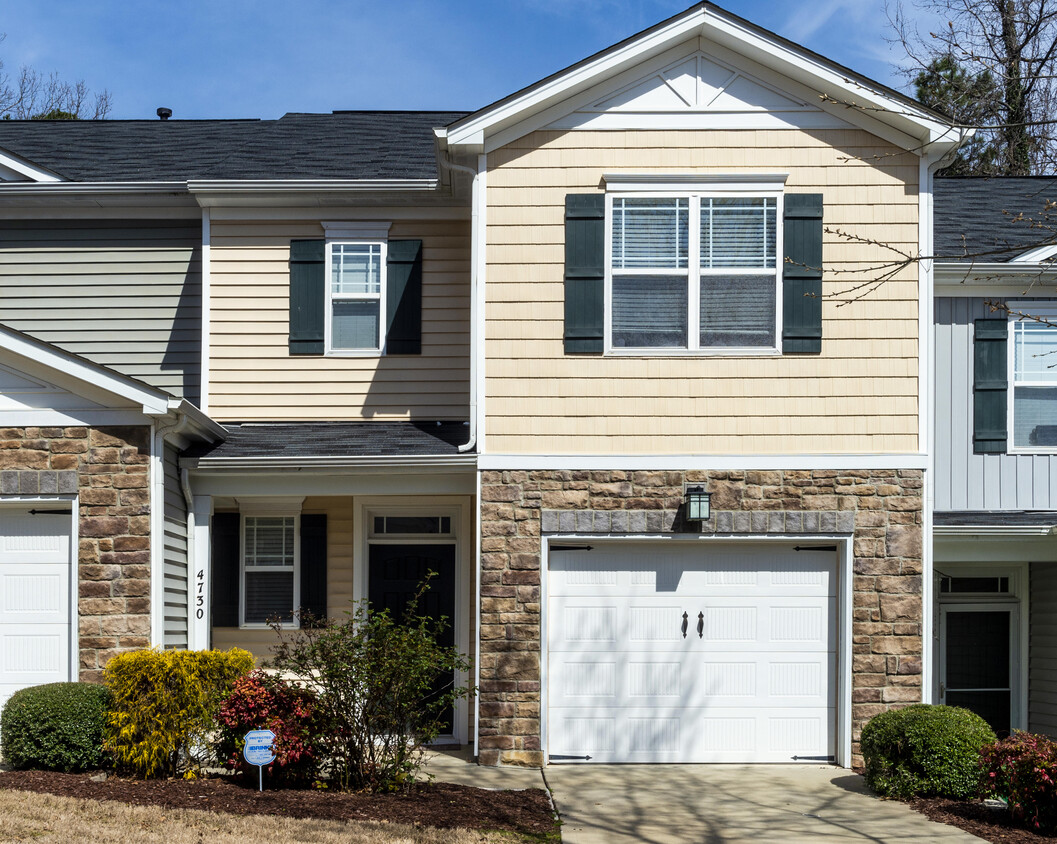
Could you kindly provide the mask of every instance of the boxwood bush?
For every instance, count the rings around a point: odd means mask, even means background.
[[[943,796],[965,800],[975,795],[978,789],[980,748],[997,740],[995,734],[982,718],[969,710],[946,706],[919,704],[883,713],[870,720],[862,729],[861,749],[865,762],[865,781],[878,795],[905,798],[913,796]]]
[[[95,769],[104,765],[103,732],[111,695],[106,687],[89,683],[61,682],[25,688],[11,695],[0,716],[0,751],[6,763],[17,769],[43,769],[70,772]]]

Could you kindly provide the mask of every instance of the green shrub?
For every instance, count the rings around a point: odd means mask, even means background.
[[[94,684],[71,682],[61,682],[25,688],[16,692],[8,700],[0,717],[0,752],[7,763],[17,769],[31,768],[72,772],[99,768],[103,763],[103,733],[110,696],[107,688]]]
[[[450,684],[438,691],[437,678],[468,669],[470,664],[454,649],[438,645],[437,638],[447,620],[434,620],[409,613],[400,621],[393,620],[387,611],[371,612],[362,604],[343,621],[302,619],[302,629],[286,633],[277,625],[281,641],[274,649],[273,665],[285,673],[311,679],[307,685],[314,691],[324,730],[321,745],[324,763],[336,788],[391,791],[412,786],[423,761],[421,746],[438,736],[444,711],[469,690],[455,688]]]
[[[253,667],[253,656],[245,650],[234,648],[228,651],[141,650],[115,656],[105,667],[104,681],[114,695],[103,745],[112,755],[118,767],[143,777],[194,775],[209,758],[208,741],[221,702],[230,693],[235,679],[248,673]]]
[[[1057,742],[1044,736],[1016,731],[1012,736],[983,748],[981,752],[981,789],[985,795],[1000,797],[1007,801],[1012,816],[1020,822],[1041,832],[1057,832]]]
[[[861,749],[865,762],[866,783],[879,795],[903,798],[914,796],[943,796],[965,800],[976,793],[979,779],[979,752],[981,747],[996,740],[995,734],[982,718],[968,710],[955,707],[919,704],[879,714],[862,728]]]

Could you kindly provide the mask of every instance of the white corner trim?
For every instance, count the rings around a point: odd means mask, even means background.
[[[331,222],[325,221],[321,223],[328,241],[345,239],[354,240],[387,240],[392,223],[387,222],[359,222],[343,221]]]
[[[576,455],[482,454],[477,461],[479,470],[592,470],[665,471],[810,470],[927,469],[929,456],[924,453],[878,454],[808,454],[804,455],[774,454],[719,455],[671,454],[627,454],[616,453]]]
[[[210,354],[211,330],[211,212],[209,207],[204,207],[201,214],[202,228],[202,248],[200,282],[201,286],[200,324],[200,345],[199,404],[203,413],[208,413],[211,378]]]
[[[37,183],[51,183],[64,181],[58,176],[52,172],[31,163],[27,160],[4,150],[0,150],[0,177],[6,176],[9,172],[14,178]]]
[[[642,191],[691,191],[697,188],[715,187],[721,190],[753,192],[766,191],[783,192],[790,173],[758,173],[746,172],[742,173],[693,174],[603,173],[607,191],[619,192]]]

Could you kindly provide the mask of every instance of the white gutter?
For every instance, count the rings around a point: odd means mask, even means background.
[[[296,180],[263,179],[259,180],[188,180],[185,185],[189,193],[194,194],[215,192],[220,193],[235,194],[270,192],[351,192],[422,191],[435,191],[440,180],[436,179],[300,179]]]
[[[1020,526],[1014,525],[994,525],[984,526],[976,525],[938,526],[933,528],[933,536],[950,537],[963,537],[968,536],[991,537],[1040,536],[1052,536],[1057,535],[1057,524],[1051,525]]]
[[[184,181],[157,181],[153,182],[48,182],[31,184],[23,183],[0,183],[0,197],[7,196],[19,197],[49,195],[64,196],[177,193],[185,193],[188,183]]]
[[[258,470],[281,469],[285,470],[351,468],[382,468],[415,467],[425,471],[430,469],[472,467],[476,466],[476,456],[467,454],[434,456],[412,455],[390,456],[355,456],[241,457],[205,457],[182,460],[180,465],[199,470]]]
[[[226,439],[228,434],[226,429],[207,415],[192,403],[184,399],[174,399],[168,400],[168,412],[175,413],[187,419],[189,423],[193,424],[193,430],[207,439],[214,441]]]

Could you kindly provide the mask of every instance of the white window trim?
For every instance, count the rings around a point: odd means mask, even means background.
[[[294,522],[293,551],[294,549],[292,623],[288,624],[284,621],[284,627],[291,629],[299,629],[299,610],[301,603],[300,511],[286,510],[261,509],[240,512],[239,556],[239,629],[271,629],[268,623],[250,622],[245,621],[246,603],[246,518],[293,518]]]
[[[1057,446],[1015,446],[1015,391],[1017,386],[1015,357],[1016,325],[1025,321],[1010,315],[1008,322],[1007,345],[1007,444],[1006,453],[1011,454],[1057,454]],[[1057,308],[1045,306],[1031,309],[1032,314],[1049,320],[1057,324]],[[1040,383],[1027,382],[1019,384],[1026,387],[1041,386],[1057,389],[1057,383]],[[1006,303],[1011,313],[1015,310],[1024,308],[1024,303]],[[1054,355],[1054,365],[1057,369],[1057,355]]]
[[[606,175],[604,251],[604,355],[614,357],[764,357],[781,355],[781,327],[783,323],[783,266],[781,257],[784,253],[784,174],[759,175],[759,182],[751,175],[728,176],[720,175],[686,176]],[[688,348],[656,347],[630,348],[612,346],[612,307],[613,277],[612,254],[613,199],[629,196],[644,198],[688,198],[690,224],[687,267],[688,298],[687,319]],[[699,256],[700,198],[734,198],[738,197],[771,198],[776,199],[775,314],[774,345],[767,347],[700,347],[700,282],[701,272]],[[736,269],[732,273],[763,275],[768,268],[756,268],[755,273]],[[696,324],[691,315],[697,315]]]
[[[385,356],[388,235],[391,223],[355,223],[343,221],[339,222],[322,222],[326,234],[325,245],[325,336],[324,355],[335,357],[376,357]],[[378,335],[376,347],[368,349],[332,349],[332,322],[334,298],[332,286],[332,246],[341,244],[366,245],[378,245],[380,249],[380,289],[377,298],[379,305]],[[360,296],[354,295],[340,295],[338,300],[358,300],[372,301],[377,297],[365,294]]]

